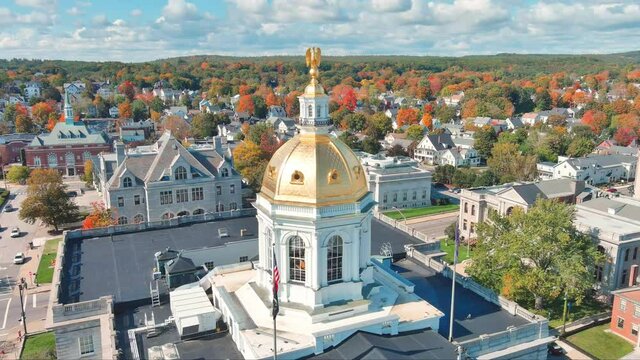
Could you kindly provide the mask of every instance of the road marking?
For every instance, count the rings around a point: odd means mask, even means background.
[[[33,294],[33,299],[32,304],[33,308],[36,308],[36,294]]]
[[[1,329],[5,329],[8,316],[9,308],[10,303],[12,299],[10,297],[9,300],[8,300],[5,312],[3,324]]]

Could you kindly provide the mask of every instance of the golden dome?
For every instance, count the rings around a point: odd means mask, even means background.
[[[305,96],[309,96],[313,97],[321,95],[325,95],[325,92],[323,88],[315,78],[313,78],[307,86],[306,86],[304,94]]]
[[[326,134],[310,133],[303,133],[296,136],[284,144],[273,156],[266,169],[262,184],[261,193],[273,204],[287,204],[317,207],[353,203],[361,199],[368,191],[364,171],[358,158],[346,144]]]

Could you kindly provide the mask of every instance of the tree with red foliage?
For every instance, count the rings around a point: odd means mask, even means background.
[[[124,82],[118,86],[118,91],[122,94],[131,102],[135,99],[136,91],[135,93],[135,88],[134,84],[130,81],[126,81]]]
[[[255,110],[255,105],[253,99],[251,95],[244,95],[240,97],[236,106],[236,111],[239,112],[247,112],[250,116],[254,114]]]
[[[111,209],[107,209],[102,202],[91,202],[92,209],[91,213],[82,221],[83,229],[89,229],[105,227],[111,226],[116,224],[117,222],[113,213]]]
[[[357,97],[354,88],[348,85],[340,84],[334,87],[332,91],[332,95],[331,100],[335,101],[341,108],[345,108],[350,111],[354,111],[356,106],[357,101]]]
[[[637,134],[636,133],[633,129],[626,127],[622,127],[617,130],[614,136],[614,139],[618,145],[622,146],[626,146],[630,144],[633,140],[638,138]]]
[[[281,145],[277,138],[273,132],[273,130],[263,133],[261,136],[259,145],[262,152],[264,153],[265,157],[270,158]]]
[[[431,131],[433,126],[433,118],[431,114],[425,112],[423,116],[422,115],[421,124],[428,128],[427,129]]]
[[[239,86],[239,95],[241,96],[250,95],[250,90],[251,90],[249,86],[245,84],[243,84]]]
[[[302,95],[302,93],[298,91],[291,91],[285,98],[285,110],[288,116],[291,117],[296,117],[299,113],[299,103],[298,96]]]
[[[275,95],[273,91],[272,91],[266,96],[265,101],[266,105],[269,106],[277,106],[281,105],[281,102],[279,98]]]
[[[434,111],[433,105],[430,103],[428,103],[423,106],[423,111],[424,113],[433,114],[433,109]]]
[[[434,76],[429,78],[430,87],[431,91],[431,94],[436,94],[441,90],[442,86],[442,84],[440,78]]]
[[[209,66],[209,64],[205,61],[203,61],[200,65],[200,67],[203,71],[207,69]]]
[[[49,119],[50,114],[54,113],[54,108],[47,102],[39,102],[32,106],[32,114],[36,124],[41,126],[45,126]]]
[[[589,110],[584,113],[582,119],[582,123],[590,127],[594,133],[594,134],[599,135],[602,131],[604,129],[608,126],[608,120],[606,115],[604,112],[596,110]]]
[[[398,109],[396,120],[398,127],[406,125],[418,124],[418,111],[413,108],[404,108],[399,110]]]

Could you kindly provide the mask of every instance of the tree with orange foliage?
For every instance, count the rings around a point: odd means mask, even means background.
[[[118,106],[119,114],[119,118],[122,119],[128,119],[132,118],[132,108],[130,102],[126,101],[121,103]]]
[[[47,124],[50,115],[54,113],[54,110],[50,103],[44,102],[40,102],[32,106],[32,114],[36,124],[43,127]]]
[[[178,116],[169,116],[163,119],[162,126],[165,130],[170,130],[174,137],[179,140],[183,140],[191,135],[190,126],[182,117]]]
[[[83,229],[89,229],[106,227],[116,225],[115,215],[111,209],[106,208],[102,202],[91,202],[92,210],[88,216],[82,221]]]
[[[280,100],[275,94],[272,90],[266,97],[265,100],[267,106],[277,106],[281,105],[281,101]]]
[[[594,134],[599,135],[602,131],[604,129],[609,125],[607,117],[605,113],[601,111],[595,110],[589,110],[584,113],[582,119],[582,123],[590,127],[594,133]]]
[[[203,61],[200,65],[200,67],[203,71],[207,69],[209,66],[209,64],[205,61]]]
[[[462,107],[461,116],[463,119],[470,118],[474,118],[479,115],[477,110],[478,104],[478,100],[474,98],[473,98],[464,102],[464,103]]]
[[[397,113],[396,120],[398,127],[406,125],[418,124],[418,111],[413,108],[402,108],[404,109],[399,109]]]
[[[627,79],[631,81],[636,81],[640,80],[640,69],[636,69],[632,71],[631,70],[628,74],[627,72]]]
[[[356,106],[357,100],[354,88],[348,85],[340,84],[334,87],[332,91],[331,100],[335,101],[341,108],[345,108],[350,111],[354,111]]]
[[[249,86],[245,84],[243,84],[239,86],[239,90],[238,91],[240,96],[250,95],[250,90],[251,90]]]
[[[611,108],[615,114],[619,115],[627,113],[632,110],[632,106],[627,100],[623,99],[617,99],[611,103]]]
[[[244,95],[240,97],[236,106],[236,111],[239,112],[247,112],[250,116],[254,114],[255,110],[255,105],[253,99],[251,95]]]
[[[432,129],[433,125],[433,119],[432,115],[428,113],[424,113],[421,120],[422,125],[426,127],[429,131],[434,130]]]
[[[296,117],[299,113],[299,103],[298,96],[302,95],[302,93],[298,91],[291,91],[285,98],[285,110],[288,116],[291,117]]]

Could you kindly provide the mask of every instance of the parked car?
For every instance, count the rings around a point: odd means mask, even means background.
[[[18,252],[14,257],[14,261],[13,259],[14,264],[23,264],[25,261],[25,257],[23,253],[22,252]]]
[[[6,212],[10,212],[14,210],[13,205],[12,207],[11,203],[7,203],[4,208],[5,213]]]
[[[605,191],[612,193],[617,193],[618,191],[618,190],[614,188],[610,188]]]
[[[10,237],[11,236],[12,238],[19,237],[21,234],[21,232],[19,228],[18,227],[14,227],[11,231]]]
[[[77,197],[78,195],[77,191],[68,191],[65,193],[69,196],[67,197]]]
[[[564,354],[563,350],[557,343],[553,342],[548,344],[548,354],[553,355],[562,355]]]

